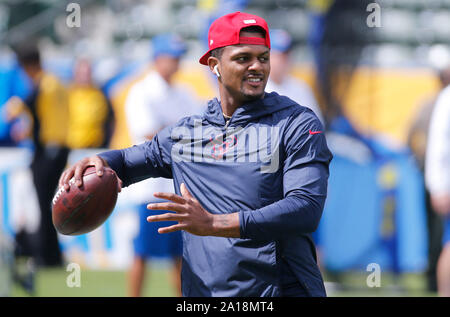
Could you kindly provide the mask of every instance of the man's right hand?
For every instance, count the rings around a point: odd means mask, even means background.
[[[104,172],[104,167],[108,167],[107,162],[100,157],[96,155],[94,156],[85,158],[81,160],[63,172],[59,180],[59,187],[64,187],[67,192],[70,188],[69,181],[73,176],[75,183],[75,185],[79,187],[83,185],[83,174],[86,168],[90,166],[94,166],[97,174],[100,178]],[[117,176],[118,180],[118,190],[120,193],[122,185],[122,181]]]

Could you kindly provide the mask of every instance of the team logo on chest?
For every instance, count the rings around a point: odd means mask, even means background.
[[[261,173],[273,173],[277,171],[279,166],[279,155],[280,137],[279,127],[264,125],[241,127],[230,127],[225,131],[220,128],[209,126],[203,126],[201,120],[195,121],[194,128],[189,129],[185,126],[177,127],[172,130],[171,138],[175,141],[171,153],[174,162],[198,162],[261,163],[260,169]]]
[[[225,137],[227,138],[223,139],[223,136],[220,135],[215,138],[211,138],[210,141],[214,144],[212,149],[212,153],[211,156],[215,159],[217,160],[222,159],[225,154],[230,150],[234,148],[237,143],[237,139],[236,135]]]

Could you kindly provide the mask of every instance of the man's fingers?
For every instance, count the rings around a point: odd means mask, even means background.
[[[183,182],[180,186],[180,190],[183,197],[190,199],[194,197],[192,196],[184,183]]]
[[[158,233],[162,234],[169,233],[177,231],[184,230],[187,226],[184,224],[177,224],[167,227],[160,228],[158,229]]]
[[[154,193],[155,197],[163,199],[172,201],[179,204],[185,204],[188,200],[193,199],[193,197],[188,190],[184,183],[180,184],[180,188],[182,196],[177,195],[173,193],[158,192]]]
[[[73,170],[70,170],[72,171],[66,173],[63,180],[63,185],[65,190],[68,191],[70,188],[69,182],[73,175]]]
[[[60,178],[59,183],[59,187],[64,186],[65,190],[69,190],[70,186],[69,184],[73,176],[75,183],[75,185],[79,187],[83,185],[83,174],[85,170],[88,166],[94,166],[96,170],[97,176],[102,176],[104,173],[104,167],[108,165],[105,161],[98,156],[94,156],[89,158],[85,158],[63,172]],[[122,184],[120,180],[120,185],[119,192]]]
[[[65,177],[67,171],[64,171],[61,175],[58,182],[58,187],[62,187],[64,185],[64,181]]]
[[[187,201],[184,198],[173,193],[157,192],[158,193],[154,193],[154,196],[158,198],[169,200],[179,204],[183,204]]]
[[[147,209],[156,210],[163,210],[178,211],[182,212],[187,210],[186,209],[182,204],[180,204],[169,202],[164,202],[162,203],[152,203],[147,205]]]
[[[105,167],[108,167],[108,165],[106,161],[100,157],[98,156],[94,156],[91,161],[94,165],[96,169],[96,172],[98,176],[102,176],[104,173]],[[116,173],[114,173],[116,176],[118,185],[117,188],[118,192],[121,192],[121,190],[123,186],[123,181],[118,177]]]
[[[85,164],[80,164],[76,166],[74,174],[75,184],[76,186],[81,187],[82,185],[82,180],[84,169],[87,167],[83,165]]]
[[[97,175],[100,176],[102,176],[104,172],[104,166],[103,162],[100,158],[96,157],[96,159],[93,159],[93,163],[95,167]]]
[[[64,187],[67,192],[70,188],[69,182],[71,178],[72,178],[74,173],[74,169],[72,168],[70,168],[64,172],[61,177],[60,184],[60,186],[64,186]]]
[[[164,214],[148,216],[147,219],[148,222],[168,221],[180,221],[184,218],[182,215],[174,213],[166,213]]]

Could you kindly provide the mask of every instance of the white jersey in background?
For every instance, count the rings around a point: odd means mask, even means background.
[[[432,113],[427,143],[426,161],[425,170],[426,184],[431,194],[436,195],[450,193],[450,86],[448,86],[439,95]]]
[[[147,136],[154,135],[166,126],[174,124],[184,117],[201,113],[202,109],[199,102],[195,99],[193,94],[186,88],[176,84],[170,85],[160,76],[158,72],[152,71],[142,79],[133,85],[128,95],[125,106],[128,127],[132,140],[133,144],[139,144],[148,140]],[[138,183],[132,186],[131,196],[136,203],[143,203],[154,200],[153,192],[174,192],[172,179],[156,178],[158,179],[151,178]]]

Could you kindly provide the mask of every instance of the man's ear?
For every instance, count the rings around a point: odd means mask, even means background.
[[[209,57],[208,60],[208,65],[210,69],[215,75],[218,79],[219,78],[221,77],[220,73],[219,66],[220,63],[218,59],[214,57]]]

